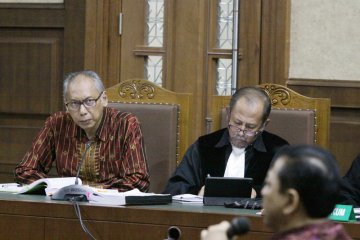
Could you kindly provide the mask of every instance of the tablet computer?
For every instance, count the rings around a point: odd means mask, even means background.
[[[252,178],[223,177],[207,177],[205,181],[204,198],[204,205],[224,205],[225,202],[231,202],[238,201],[244,198],[250,198],[252,190],[253,180]]]

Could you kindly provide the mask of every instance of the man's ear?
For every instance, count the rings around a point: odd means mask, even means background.
[[[106,93],[106,91],[104,91],[101,97],[102,101],[102,103],[104,107],[108,105],[108,99]]]
[[[264,123],[264,128],[267,126],[270,121],[270,119],[268,117]]]
[[[270,121],[269,117],[268,119],[266,119],[261,128],[260,131],[264,131],[267,125]]]
[[[300,198],[298,193],[295,189],[291,188],[287,190],[285,194],[284,194],[287,199],[285,205],[282,210],[284,215],[290,215],[297,211],[299,209],[300,205]]]
[[[226,108],[226,114],[227,112],[226,117],[227,117],[226,122],[229,123],[231,114],[230,107]]]
[[[66,99],[64,99],[63,102],[65,109],[66,112],[69,112],[68,108],[66,104]]]

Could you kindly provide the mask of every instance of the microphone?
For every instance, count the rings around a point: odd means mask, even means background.
[[[76,176],[75,183],[75,185],[78,185],[78,181],[80,170],[82,166],[84,160],[86,156],[86,154],[91,145],[93,141],[88,141],[85,145],[85,150],[83,155],[82,156],[80,163],[78,164]]]
[[[168,230],[168,234],[166,240],[176,240],[180,239],[181,235],[181,231],[178,227],[174,226],[171,226]]]
[[[226,233],[228,238],[228,239],[232,239],[233,236],[245,234],[250,230],[250,221],[246,218],[241,217],[239,218],[234,218],[231,223]]]
[[[89,188],[81,185],[79,185],[78,181],[81,167],[83,163],[86,156],[86,154],[90,147],[93,142],[94,141],[88,141],[85,145],[85,150],[79,163],[77,167],[77,170],[75,180],[75,184],[73,185],[66,186],[62,188],[61,188],[51,196],[51,199],[56,200],[61,200],[80,201],[87,200],[87,196],[86,198],[87,193],[93,191]]]

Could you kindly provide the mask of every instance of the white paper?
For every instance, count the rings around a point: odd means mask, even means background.
[[[21,191],[22,190],[22,186],[16,183],[3,183],[1,184],[0,185],[0,192],[6,192],[17,193]]]
[[[106,194],[95,193],[93,192],[94,193],[89,193],[89,195],[87,197],[89,203],[93,203],[107,205],[115,205],[119,206],[124,205],[126,204],[124,195]]]
[[[63,187],[75,184],[75,177],[63,177],[61,178],[45,178],[39,179],[28,185],[22,185],[22,186],[16,183],[10,183],[0,184],[0,192],[9,192],[21,194],[24,193],[30,193],[38,189],[45,189],[45,192],[48,197],[58,190]],[[78,179],[78,184],[81,185],[81,179]]]
[[[172,200],[175,202],[190,204],[203,204],[203,197],[201,196],[190,194],[183,194],[179,195],[176,195],[172,197]]]
[[[126,202],[125,197],[128,196],[155,196],[159,195],[160,196],[164,194],[146,193],[142,192],[137,189],[129,190],[131,191],[121,192],[116,191],[118,190],[103,189],[99,189],[93,188],[93,192],[88,194],[87,198],[90,204],[91,203],[101,204],[108,205],[118,205],[116,206],[126,205]]]
[[[50,194],[51,195],[53,193],[57,190],[63,187],[75,184],[76,177],[62,177],[60,178],[45,178],[39,179],[28,185],[24,185],[22,190],[18,193],[25,193],[30,192],[34,189],[38,187],[39,185],[44,184],[46,185],[45,189],[46,194]],[[78,185],[82,185],[81,179],[78,178]],[[46,188],[49,188],[48,192],[47,190],[46,192]]]

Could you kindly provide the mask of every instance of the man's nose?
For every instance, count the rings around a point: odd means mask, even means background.
[[[246,127],[242,125],[238,127],[239,131],[238,129],[238,134],[240,135],[244,135],[244,132],[246,128],[244,128]]]
[[[87,110],[85,106],[83,105],[85,104],[81,104],[79,109],[79,113],[82,115],[85,115],[87,112]]]
[[[244,130],[241,128],[239,128],[238,134],[242,136],[244,136]]]

